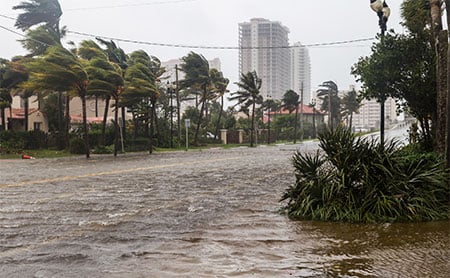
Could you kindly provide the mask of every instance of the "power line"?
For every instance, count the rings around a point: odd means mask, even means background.
[[[312,48],[316,47],[337,46],[359,42],[365,42],[374,40],[376,38],[368,38],[349,40],[329,42],[308,44],[302,45],[271,46],[251,47],[227,46],[217,46],[195,45],[180,44],[162,43],[143,41],[131,39],[117,38],[106,36],[91,34],[83,32],[73,31],[67,30],[67,33],[69,33],[81,36],[95,38],[99,38],[107,40],[144,45],[177,48],[197,49],[218,50],[233,50],[272,49],[289,49],[301,47],[307,47]],[[2,28],[8,31],[21,36],[24,37],[26,36],[24,35],[2,26]],[[16,20],[15,18],[0,14],[0,17],[7,18],[7,19]],[[42,43],[47,45],[45,42],[40,42]]]
[[[31,38],[26,37],[25,35],[8,28],[4,26],[0,25],[0,28],[15,34],[25,38],[41,44],[47,46],[52,46],[44,42]]]
[[[349,44],[359,42],[373,41],[376,38],[369,38],[359,39],[340,41],[320,43],[308,44],[303,45],[281,46],[272,46],[250,47],[228,46],[216,46],[196,45],[176,44],[164,43],[160,43],[144,41],[111,37],[91,34],[82,32],[68,30],[67,33],[75,34],[86,37],[99,38],[103,39],[116,41],[136,44],[166,47],[178,48],[201,49],[226,50],[238,50],[267,49],[288,49],[302,47],[318,47],[340,45]]]

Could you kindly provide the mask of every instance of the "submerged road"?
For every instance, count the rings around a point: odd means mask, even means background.
[[[373,225],[357,225],[309,222],[293,222],[278,212],[282,205],[278,202],[283,192],[295,179],[290,159],[296,150],[311,151],[317,147],[315,142],[293,145],[261,146],[257,148],[216,149],[200,151],[161,153],[152,155],[128,154],[115,158],[108,156],[95,156],[91,159],[72,158],[1,161],[0,184],[0,277],[412,277],[411,272],[418,273],[418,277],[446,277],[450,273],[448,261],[449,255],[448,222],[417,224]]]

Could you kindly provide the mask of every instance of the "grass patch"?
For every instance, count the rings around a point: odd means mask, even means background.
[[[58,150],[43,149],[39,150],[26,150],[21,152],[4,154],[0,154],[0,159],[20,159],[22,158],[22,154],[30,156],[36,158],[54,158],[71,156],[72,154],[65,150]]]

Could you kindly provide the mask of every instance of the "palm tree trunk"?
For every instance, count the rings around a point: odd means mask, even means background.
[[[106,129],[108,113],[110,100],[111,98],[110,96],[106,96],[105,103],[105,107],[102,124],[101,138],[100,145],[105,145],[106,141]],[[117,121],[116,117],[115,120]]]
[[[119,104],[118,97],[116,97],[115,99],[115,103],[114,120],[114,156],[116,157],[117,155],[119,143],[119,127],[120,123],[118,121],[118,116]]]
[[[81,95],[83,96],[80,96],[82,103],[82,109],[83,127],[84,139],[86,155],[86,158],[89,158],[90,156],[89,135],[88,137],[87,115],[86,103],[86,99],[85,95]]]
[[[198,145],[198,137],[202,120],[204,112],[206,99],[207,92],[207,88],[205,87],[203,90],[204,95],[203,95],[201,103],[201,108],[197,125],[194,137],[194,145]]]
[[[1,120],[2,129],[0,130],[6,130],[6,121],[5,117],[6,115],[5,111],[5,107],[3,107],[2,106],[1,111],[2,122]]]
[[[295,115],[294,128],[294,137],[293,141],[294,145],[296,143],[297,135],[298,118],[298,103],[297,103],[295,111]]]
[[[145,126],[149,127],[148,132],[148,146],[149,154],[152,154],[153,148],[153,131],[154,127],[153,122],[154,121],[153,116],[153,104],[152,106],[148,112],[148,113],[147,117],[149,121],[149,126],[147,122],[147,125]]]
[[[29,98],[27,97],[25,97],[23,98],[24,102],[24,130],[27,131],[28,131],[29,126]]]
[[[98,117],[98,97],[96,94],[95,99],[95,117]]]
[[[126,107],[122,107],[121,110],[122,119],[121,124],[122,128],[121,129],[121,138],[125,138],[126,134],[126,118],[125,120],[126,112]]]
[[[221,99],[221,107],[219,113],[217,122],[216,126],[216,130],[214,135],[214,139],[217,139],[219,132],[220,128],[220,124],[223,111],[224,101],[224,97],[222,94]]]
[[[204,99],[201,103],[201,108],[198,121],[197,123],[196,132],[195,130],[194,140],[193,144],[197,146],[199,145],[198,141],[198,137],[202,120],[205,106],[205,101]]]
[[[65,127],[63,132],[64,136],[64,143],[65,147],[69,147],[70,142],[69,141],[69,132],[71,119],[70,116],[70,97],[67,92],[66,94],[67,94],[65,98],[66,102],[65,107]]]
[[[254,147],[255,124],[255,102],[253,102],[252,109],[251,127],[250,142],[250,147]]]
[[[435,137],[435,150],[439,153],[445,153],[445,147],[446,113],[447,79],[447,66],[448,36],[447,31],[443,31],[442,28],[441,0],[430,0],[430,11],[432,22],[432,28],[435,46],[436,57],[437,95],[436,124],[433,124]]]
[[[160,138],[160,134],[159,123],[156,111],[156,99],[152,104],[152,112],[153,116],[154,130],[156,130],[156,136],[157,140],[156,144],[158,147],[159,142],[161,141]]]
[[[446,148],[445,154],[447,166],[447,168],[450,168],[450,74],[447,74],[447,89],[446,110],[446,135],[445,150]],[[450,0],[445,0],[446,7],[447,23],[447,30],[450,30]],[[447,53],[447,70],[450,71],[450,46],[448,46]]]

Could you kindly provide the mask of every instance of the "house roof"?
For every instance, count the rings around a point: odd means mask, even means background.
[[[319,115],[326,115],[326,112],[321,111],[316,109],[313,111],[313,108],[307,105],[300,105],[299,103],[298,108],[298,112],[300,113],[301,109],[302,111],[301,106],[303,106],[303,114],[307,114],[312,115],[314,114]],[[282,108],[282,109],[275,111],[270,111],[270,115],[278,115],[282,114],[283,115],[290,114],[295,113],[295,110],[291,113],[285,108]]]
[[[87,117],[87,123],[102,123],[103,119],[103,117]],[[71,115],[71,122],[74,123],[82,123],[83,121],[82,115]]]
[[[11,116],[9,116],[9,118],[16,119],[25,119],[25,109],[21,108],[13,108],[11,112]],[[28,111],[28,115],[30,115],[38,111],[38,109],[36,108],[29,108]]]

